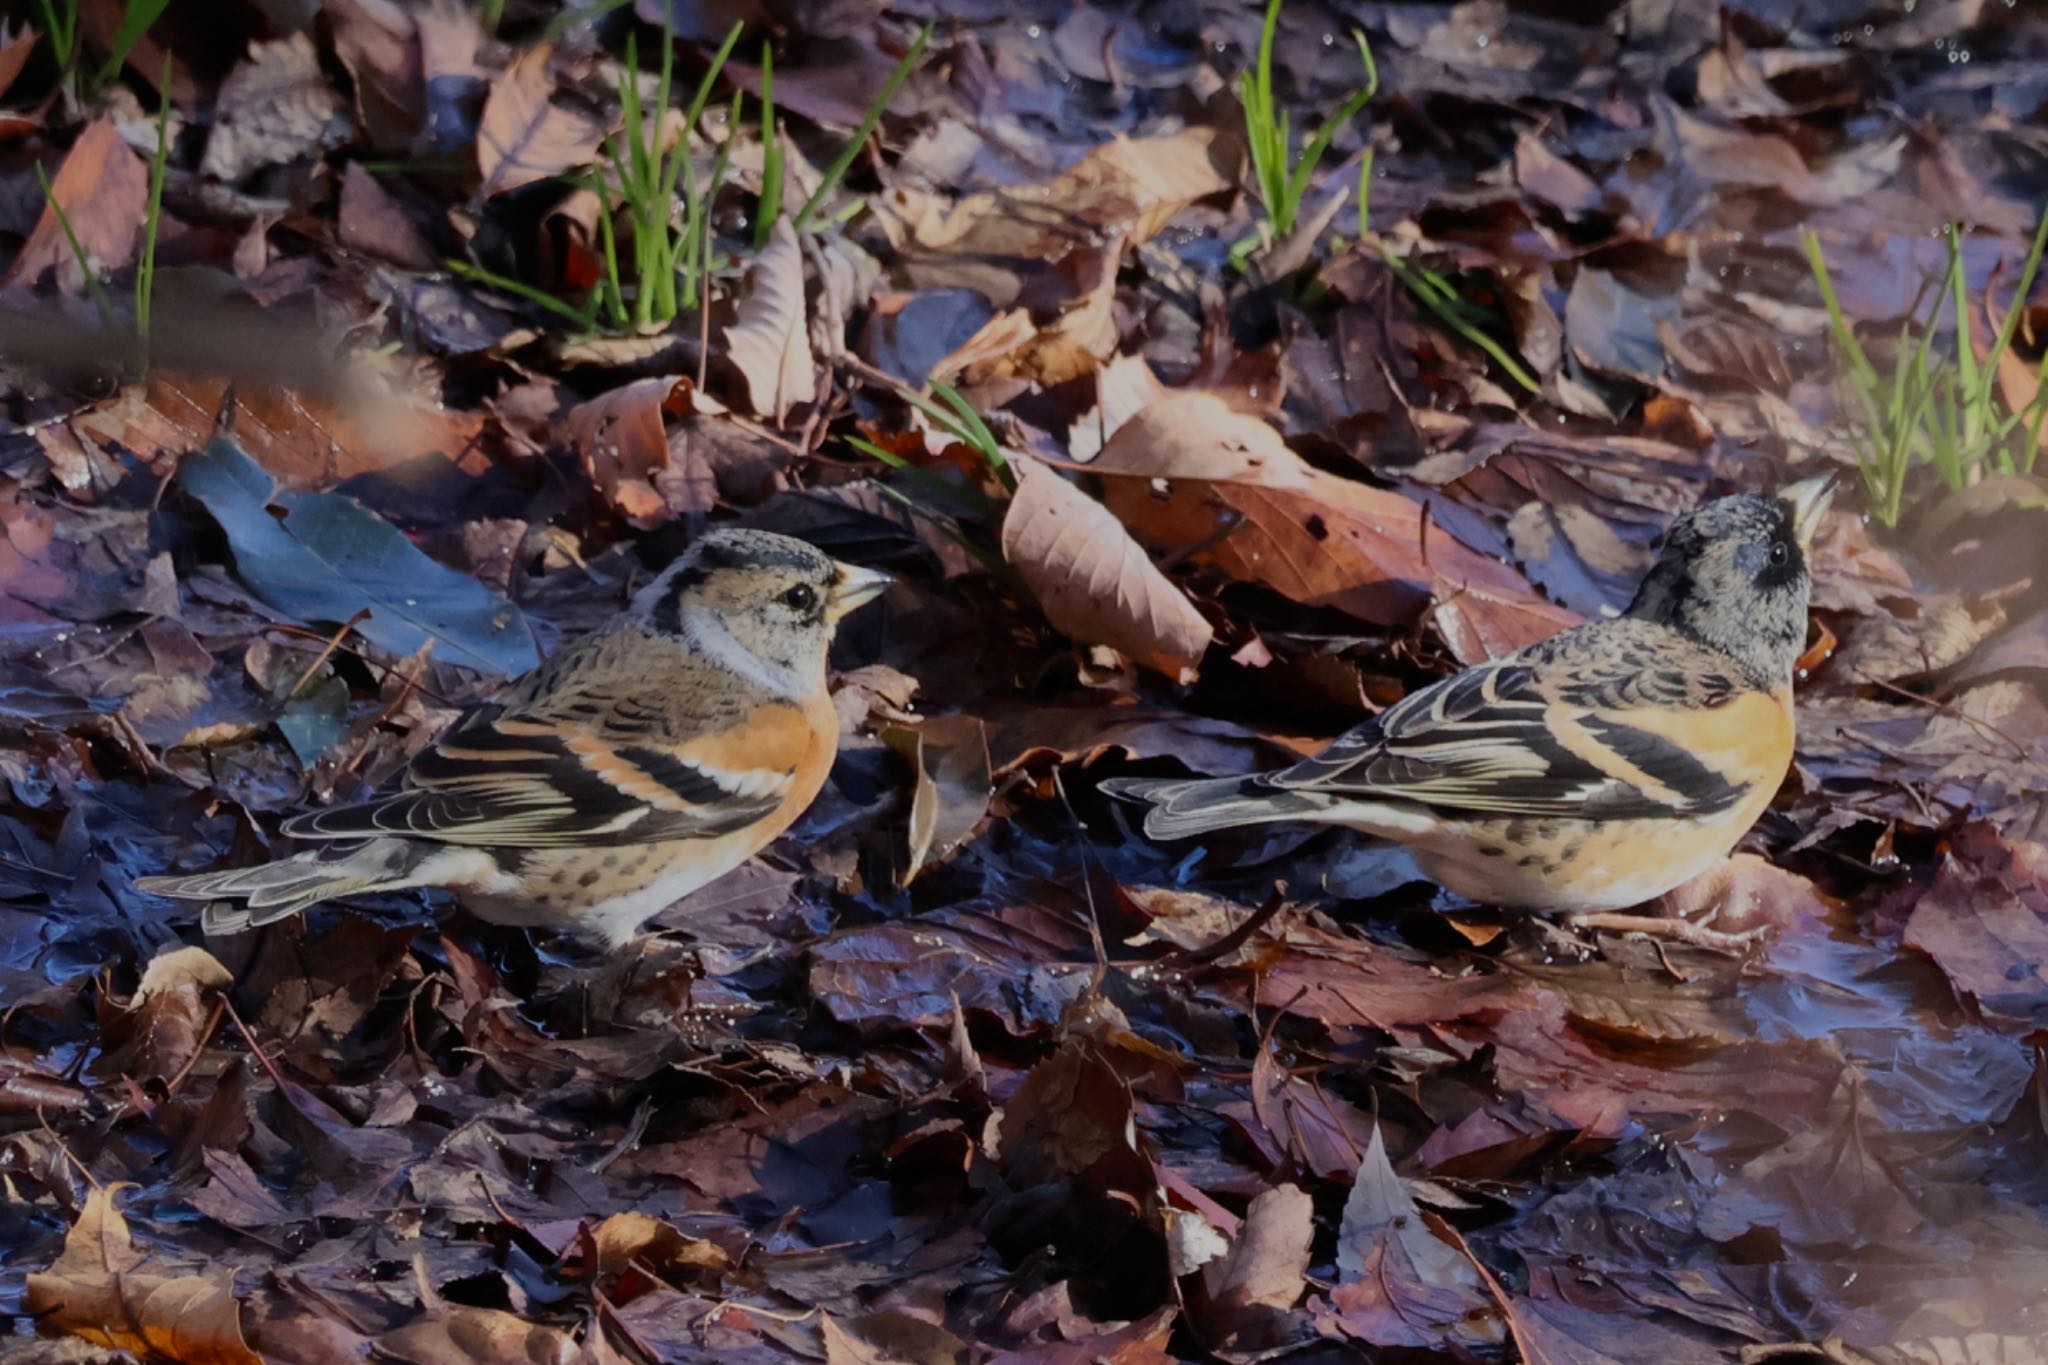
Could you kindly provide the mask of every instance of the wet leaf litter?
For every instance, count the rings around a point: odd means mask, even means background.
[[[1358,88],[1362,31],[1379,87],[1322,154],[1291,240],[1271,234],[1238,100],[1267,16],[1259,4],[784,7],[732,22],[683,5],[418,7],[327,0],[313,23],[273,5],[174,6],[127,40],[113,7],[0,39],[0,836],[1,1298],[25,1353],[65,1338],[132,1360],[1216,1360],[2017,1362],[2048,1356],[2043,1024],[2048,1020],[2048,723],[2040,643],[2047,492],[2031,462],[2045,299],[2025,266],[2044,209],[2042,17],[2023,6],[1639,6],[1617,16],[1496,5],[1280,8],[1268,41],[1297,150]],[[1450,671],[1622,607],[1674,515],[1702,498],[1836,467],[1849,489],[1814,550],[1815,618],[1792,775],[1731,860],[1665,906],[1760,936],[1742,957],[1604,934],[1446,900],[1395,850],[1286,826],[1158,847],[1096,789],[1108,777],[1270,769]],[[835,701],[847,737],[825,793],[765,856],[671,908],[629,956],[472,922],[432,894],[374,896],[217,940],[133,878],[275,857],[286,818],[378,792],[459,709],[603,620],[707,524],[782,530],[902,580],[835,648]],[[1889,383],[1903,338],[1976,363],[2001,445],[1951,477],[1926,426],[1897,499],[1848,435],[1876,423],[1857,398],[1834,311]],[[634,223],[666,222],[703,302],[618,327],[598,299],[636,299]],[[702,212],[641,215],[616,168],[660,163]],[[623,86],[650,100],[668,63],[671,107],[628,126]]]

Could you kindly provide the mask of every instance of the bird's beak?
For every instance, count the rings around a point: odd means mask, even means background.
[[[891,575],[878,571],[837,562],[837,576],[827,595],[826,619],[835,623],[849,613],[880,595],[893,580]]]
[[[1836,483],[1836,473],[1831,472],[1783,487],[1778,495],[1791,507],[1794,530],[1802,550],[1810,548],[1820,525],[1831,503]]]

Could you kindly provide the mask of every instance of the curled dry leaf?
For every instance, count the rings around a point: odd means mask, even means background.
[[[170,1275],[150,1271],[142,1254],[135,1248],[125,1218],[114,1205],[114,1196],[128,1184],[114,1184],[91,1189],[78,1219],[67,1234],[62,1254],[48,1270],[28,1275],[25,1306],[45,1327],[72,1334],[96,1345],[150,1359],[209,1362],[213,1365],[263,1365],[242,1336],[239,1308],[228,1284],[193,1275]]]
[[[749,291],[726,335],[729,357],[745,378],[754,412],[780,422],[794,404],[810,401],[816,394],[816,366],[809,343],[802,254],[794,229],[786,217],[777,222],[767,245],[757,254],[748,270]]]
[[[588,165],[596,159],[606,131],[604,123],[590,113],[553,102],[554,82],[548,66],[554,47],[542,43],[520,54],[492,83],[484,105],[476,141],[483,197],[498,195]]]
[[[958,714],[930,719],[914,728],[895,727],[883,732],[883,739],[915,764],[917,773],[908,825],[909,861],[902,880],[906,885],[927,867],[938,863],[968,839],[985,815],[993,789],[986,725],[977,717]]]
[[[1307,605],[1336,608],[1378,624],[1398,624],[1412,619],[1435,590],[1451,614],[1439,620],[1458,652],[1482,657],[1550,635],[1577,618],[1537,597],[1511,568],[1473,552],[1440,528],[1425,529],[1423,507],[1405,496],[1319,471],[1302,461],[1271,427],[1206,392],[1177,392],[1153,403],[1117,429],[1090,468],[1104,479],[1104,502],[1140,540]]]
[[[303,31],[277,41],[252,43],[248,57],[237,65],[220,88],[212,129],[200,164],[201,173],[232,184],[261,168],[288,164],[346,144],[352,134],[344,103],[321,71],[311,36]]]
[[[123,266],[135,252],[147,215],[148,171],[120,136],[115,122],[103,118],[88,125],[75,141],[51,184],[51,198],[61,207],[84,254],[100,270]],[[61,289],[74,294],[85,288],[75,255],[56,212],[46,203],[4,280],[6,286],[35,284],[46,272],[55,269]]]
[[[1160,571],[1107,508],[1055,472],[1031,459],[1013,461],[1020,482],[1002,525],[1002,552],[1034,594],[1050,623],[1079,643],[1110,646],[1141,664],[1184,683],[1192,680],[1214,631],[1185,595]]]
[[[1241,1317],[1247,1309],[1287,1310],[1292,1308],[1304,1290],[1314,1230],[1314,1202],[1308,1194],[1294,1184],[1281,1184],[1254,1197],[1227,1255],[1205,1267],[1204,1274],[1214,1311],[1227,1319]]]
[[[601,494],[635,526],[645,529],[664,523],[671,515],[667,501],[654,482],[671,465],[665,415],[687,412],[688,381],[680,376],[636,380],[574,407],[564,419],[567,437]]]

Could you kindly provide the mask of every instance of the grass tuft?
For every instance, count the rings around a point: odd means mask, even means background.
[[[1239,74],[1238,90],[1252,166],[1255,191],[1266,213],[1267,223],[1263,235],[1238,244],[1231,255],[1241,261],[1262,245],[1288,237],[1294,230],[1312,177],[1336,135],[1378,93],[1379,73],[1365,33],[1354,29],[1366,81],[1326,120],[1297,156],[1292,147],[1291,115],[1279,107],[1273,80],[1273,47],[1283,0],[1270,0],[1264,16],[1257,57],[1252,67]],[[1363,174],[1371,173],[1368,155]]]
[[[1802,234],[1806,255],[1828,315],[1831,334],[1845,365],[1841,381],[1853,396],[1860,420],[1851,423],[1850,440],[1873,513],[1886,526],[1896,526],[1904,511],[1906,494],[1917,467],[1929,467],[1950,490],[1959,489],[1986,472],[2028,474],[2036,464],[2044,421],[2048,421],[2048,355],[2036,366],[2032,399],[2014,408],[2002,396],[1997,375],[2012,343],[2048,243],[2048,216],[2044,216],[2032,240],[2012,303],[1987,354],[1980,361],[1971,342],[1971,311],[1958,228],[1951,223],[1946,233],[1947,259],[1941,280],[1920,295],[1933,297],[1923,316],[1919,299],[1897,338],[1888,374],[1880,370],[1844,313],[1817,236],[1809,229]],[[1948,346],[1934,346],[1944,310],[1950,313]]]

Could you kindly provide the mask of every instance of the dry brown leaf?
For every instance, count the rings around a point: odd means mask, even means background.
[[[1291,1183],[1261,1191],[1250,1203],[1243,1224],[1227,1255],[1205,1267],[1204,1274],[1213,1302],[1219,1308],[1239,1311],[1252,1306],[1284,1311],[1293,1307],[1302,1294],[1311,1257],[1314,1228],[1314,1202],[1308,1194]]]
[[[575,406],[563,421],[568,439],[603,496],[634,525],[646,529],[669,519],[667,501],[655,485],[656,477],[671,465],[665,414],[687,412],[688,381],[679,376],[640,379]]]
[[[885,230],[906,255],[906,267],[923,288],[951,282],[973,283],[999,308],[1016,304],[1022,278],[1012,264],[1018,260],[1056,261],[1078,246],[1104,243],[1121,232],[1128,247],[1143,243],[1190,203],[1232,189],[1236,183],[1235,154],[1214,129],[1203,127],[1161,137],[1130,139],[1117,135],[1047,182],[973,194],[957,201],[911,189],[894,188],[876,201]],[[976,266],[973,258],[981,258],[998,267]]]
[[[376,176],[354,161],[345,170],[338,204],[338,235],[345,246],[403,267],[420,270],[433,270],[439,263],[421,231],[395,199],[383,187]]]
[[[27,30],[0,47],[0,97],[4,95],[17,79],[24,68],[39,36],[35,30]]]
[[[522,52],[493,82],[483,108],[476,143],[484,197],[495,196],[587,165],[595,160],[607,130],[603,122],[591,114],[552,102],[555,84],[548,66],[554,46],[544,43]]]
[[[909,861],[901,881],[907,886],[922,870],[943,860],[970,837],[987,812],[993,785],[986,727],[979,718],[962,713],[928,719],[915,727],[893,727],[881,733],[883,740],[913,763],[917,774],[908,823]]]
[[[45,1327],[72,1334],[97,1345],[152,1359],[168,1359],[198,1365],[263,1365],[242,1336],[239,1307],[228,1284],[190,1275],[176,1276],[149,1273],[113,1200],[126,1183],[93,1188],[65,1240],[63,1252],[49,1270],[28,1275],[25,1306]]]
[[[367,370],[353,373],[344,394],[325,400],[284,388],[236,387],[235,437],[272,476],[295,488],[316,489],[434,454],[479,472],[482,467],[475,445],[484,423],[481,413],[443,408],[404,374],[382,378]],[[226,387],[224,381],[190,379],[158,372],[144,389],[129,390],[113,401],[74,420],[76,425],[102,440],[115,441],[147,459],[199,449],[210,438]]]
[[[148,170],[123,141],[113,120],[102,118],[88,125],[72,146],[51,184],[51,196],[63,210],[82,249],[98,270],[114,269],[126,264],[136,249],[147,214]],[[73,251],[55,211],[46,202],[31,233],[4,279],[5,285],[33,285],[48,271],[55,268],[60,288],[71,294],[83,291],[84,283]]]
[[[1054,471],[1028,458],[1012,461],[1020,482],[1002,525],[1002,552],[1035,596],[1050,623],[1079,643],[1108,646],[1182,683],[1191,682],[1213,636],[1213,629],[1184,594],[1161,572],[1108,509]]]
[[[201,173],[232,184],[261,168],[292,163],[345,144],[352,135],[344,104],[321,70],[311,36],[302,31],[276,41],[251,43],[248,57],[238,64],[220,88],[213,124],[200,165]]]
[[[802,254],[794,229],[786,217],[777,221],[767,245],[756,255],[748,270],[749,291],[726,335],[729,356],[746,381],[754,412],[780,422],[793,405],[811,401],[816,393],[816,366],[809,343]]]
[[[1515,571],[1468,549],[1439,527],[1425,528],[1422,506],[1397,493],[1327,474],[1302,462],[1268,424],[1234,410],[1213,393],[1179,391],[1152,404],[1118,429],[1089,468],[1104,479],[1104,502],[1137,537],[1165,553],[1187,556],[1241,581],[1257,583],[1305,605],[1333,607],[1381,625],[1410,621],[1434,591],[1444,600],[1438,619],[1460,657],[1499,651],[1545,637],[1576,618],[1537,597]]]
[[[376,1342],[376,1356],[419,1365],[453,1365],[457,1362],[476,1362],[480,1365],[507,1365],[513,1361],[530,1365],[568,1365],[588,1359],[571,1335],[561,1328],[527,1321],[512,1313],[496,1309],[450,1306],[441,1312],[382,1335]]]

